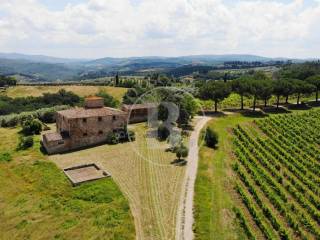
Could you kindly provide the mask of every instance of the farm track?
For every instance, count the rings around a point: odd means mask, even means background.
[[[187,160],[187,167],[185,177],[184,175],[183,189],[181,193],[178,211],[177,213],[176,236],[176,240],[190,240],[194,239],[193,226],[194,221],[193,210],[194,186],[196,178],[198,165],[198,159],[199,149],[198,142],[200,133],[202,129],[211,118],[209,117],[199,117],[199,120],[192,133],[190,137],[189,144],[189,154]]]

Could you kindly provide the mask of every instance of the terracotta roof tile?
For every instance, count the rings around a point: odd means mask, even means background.
[[[145,103],[143,104],[136,104],[128,105],[124,104],[122,107],[124,108],[122,109],[128,110],[143,109],[155,108],[159,105],[155,103]]]
[[[94,96],[89,96],[84,99],[86,100],[102,100],[103,98],[102,97]]]
[[[101,108],[74,108],[66,110],[58,111],[58,113],[67,118],[80,118],[95,117],[99,117],[117,115],[126,115],[126,113],[120,110],[112,108],[107,107],[103,107]]]
[[[64,140],[63,139],[60,133],[56,133],[57,132],[53,133],[47,133],[42,136],[49,142],[54,141]]]

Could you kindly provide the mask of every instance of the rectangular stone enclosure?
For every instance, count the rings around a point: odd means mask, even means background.
[[[111,175],[105,171],[101,169],[95,164],[84,164],[86,165],[81,165],[68,168],[67,168],[63,170],[64,172],[71,182],[73,186],[80,185],[78,184],[82,183],[99,179],[107,177],[110,177]]]

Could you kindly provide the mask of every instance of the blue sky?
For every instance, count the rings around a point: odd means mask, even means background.
[[[49,8],[48,9],[56,11],[59,10],[63,10],[66,5],[69,4],[73,5],[76,4],[88,2],[85,0],[40,0],[42,1],[38,1]]]
[[[114,57],[155,55],[168,56],[203,54],[254,54],[275,57],[296,57],[301,58],[320,57],[320,33],[318,24],[320,20],[320,0],[310,0],[200,0],[51,0],[0,0],[0,52],[18,52],[30,54],[43,54],[62,57],[93,58],[109,56]]]

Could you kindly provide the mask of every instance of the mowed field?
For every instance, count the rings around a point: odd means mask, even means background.
[[[83,97],[96,94],[100,91],[104,91],[120,101],[125,93],[127,92],[127,88],[114,87],[106,86],[79,86],[76,85],[72,86],[21,86],[11,87],[6,91],[6,95],[13,98],[19,97],[36,96],[40,96],[44,93],[55,93],[59,91],[60,89],[64,89],[68,91],[71,91],[80,96]]]
[[[50,156],[50,159],[54,162],[61,168],[67,167],[84,163],[95,163],[110,173],[112,177],[129,200],[130,206],[135,220],[137,239],[146,239],[155,240],[160,239],[171,240],[175,239],[175,232],[177,209],[181,191],[181,186],[185,171],[185,166],[177,166],[172,163],[176,158],[175,154],[166,151],[167,147],[167,142],[160,142],[148,134],[148,130],[145,123],[129,126],[136,132],[136,141],[132,142],[115,145],[104,145],[72,153]]]
[[[212,120],[210,124],[219,134],[220,140],[218,148],[214,150],[202,147],[200,153],[199,171],[196,186],[195,206],[196,220],[195,227],[196,239],[320,239],[319,231],[320,227],[320,188],[320,150],[319,145],[320,129],[320,109],[305,111],[299,111],[293,114],[275,115],[264,118],[250,118],[237,114]]]
[[[18,143],[19,128],[0,128],[0,211],[0,239],[131,239],[135,239],[135,231],[133,217],[130,211],[128,202],[112,179],[110,178],[84,184],[78,187],[73,187],[59,168],[40,152],[39,136],[35,136],[35,145],[27,150],[19,151],[15,150]]]

